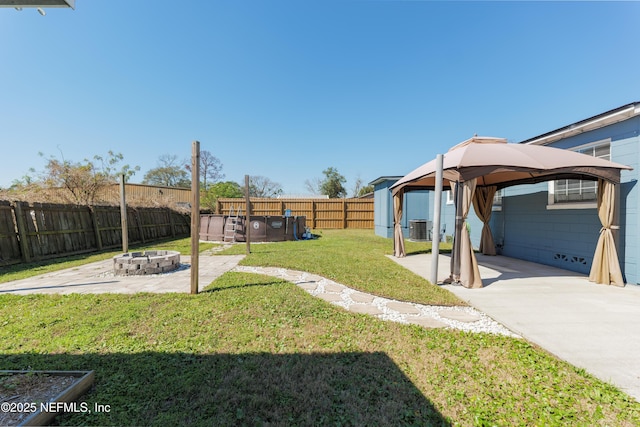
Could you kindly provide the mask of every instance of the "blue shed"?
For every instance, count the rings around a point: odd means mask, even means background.
[[[374,225],[375,233],[380,236],[389,238],[393,236],[394,221],[393,216],[393,199],[389,188],[403,176],[382,176],[368,183],[374,186]],[[404,198],[403,205],[403,217],[401,221],[404,237],[409,238],[409,225],[411,221],[418,220],[427,220],[427,215],[429,208],[429,192],[425,191],[416,191]]]
[[[374,226],[375,234],[388,238],[393,237],[394,220],[393,215],[393,198],[389,188],[403,176],[382,176],[368,183],[374,186]],[[403,215],[401,221],[404,238],[410,238],[410,226],[413,221],[425,220],[430,225],[433,221],[434,192],[425,190],[408,191],[404,196],[403,203]],[[442,240],[453,234],[455,211],[450,191],[445,191],[442,196],[441,231]],[[477,247],[479,245],[482,223],[477,217],[470,215],[468,219],[471,232],[472,243]]]

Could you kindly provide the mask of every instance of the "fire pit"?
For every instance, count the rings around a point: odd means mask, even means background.
[[[160,251],[154,251],[134,252],[118,255],[113,258],[114,262],[114,271],[115,275],[143,275],[164,273],[178,269],[180,265],[180,253],[175,251],[158,250]]]

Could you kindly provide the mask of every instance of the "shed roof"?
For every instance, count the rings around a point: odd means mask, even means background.
[[[396,181],[402,178],[404,176],[381,176],[368,183],[370,184],[367,185],[374,185],[382,183],[386,181]]]

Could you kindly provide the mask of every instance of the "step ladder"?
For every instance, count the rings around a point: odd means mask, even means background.
[[[230,209],[229,215],[225,222],[224,234],[223,239],[224,242],[231,242],[236,243],[236,232],[240,226],[241,216],[241,207],[236,211],[236,215],[234,217],[234,211],[233,206]]]

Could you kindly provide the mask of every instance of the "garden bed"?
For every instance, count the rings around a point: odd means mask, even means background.
[[[83,394],[92,386],[94,379],[94,371],[32,371],[0,370],[0,403],[2,407],[0,414],[0,425],[46,425],[57,415],[65,410],[84,411],[84,406],[74,404],[75,400]]]

